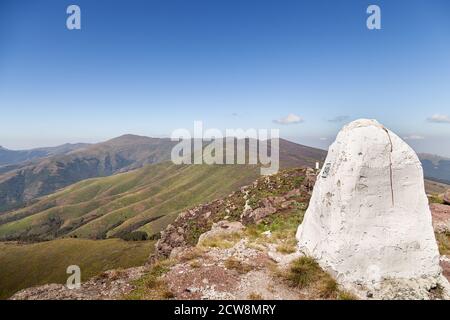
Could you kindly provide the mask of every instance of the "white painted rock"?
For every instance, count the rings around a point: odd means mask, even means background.
[[[429,289],[435,287],[438,283],[446,289],[448,284],[441,274],[439,263],[439,254],[433,230],[430,210],[424,188],[423,172],[420,161],[414,151],[396,135],[374,120],[361,119],[350,123],[340,131],[335,142],[330,146],[327,158],[315,185],[310,203],[303,222],[298,228],[297,235],[300,250],[313,257],[342,284],[348,284],[363,290],[375,298],[429,298]]]

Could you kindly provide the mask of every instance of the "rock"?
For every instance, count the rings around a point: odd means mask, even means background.
[[[268,230],[261,233],[261,234],[269,238],[272,236],[270,235],[272,235],[270,230]]]
[[[443,200],[445,204],[450,205],[450,188],[449,191],[448,189],[444,195]]]
[[[435,232],[440,233],[450,232],[450,206],[442,204],[432,203],[433,204],[430,204],[431,215],[432,213],[433,227],[435,231]]]
[[[443,287],[448,288],[448,284],[441,274],[439,263],[439,254],[433,230],[430,211],[424,188],[423,172],[419,159],[413,150],[395,134],[384,127],[376,121],[363,119],[352,122],[340,131],[335,142],[331,145],[325,162],[314,188],[311,200],[303,222],[298,228],[297,237],[301,251],[315,258],[322,267],[330,272],[342,285],[365,287],[373,290],[375,298],[425,298],[430,286],[440,283]]]
[[[258,223],[263,219],[268,216],[276,212],[277,210],[276,208],[270,205],[270,206],[265,207],[261,207],[254,210],[250,210],[244,211],[243,215],[242,216],[242,220],[245,224],[254,223]]]
[[[223,220],[213,224],[211,230],[207,232],[202,234],[199,238],[198,243],[201,243],[207,239],[215,238],[221,236],[227,235],[235,233],[238,233],[244,230],[245,228],[242,224],[242,223],[235,221],[236,222],[225,221],[227,220]]]

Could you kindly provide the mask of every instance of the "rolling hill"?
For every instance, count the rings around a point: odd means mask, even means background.
[[[147,164],[156,163],[170,159],[170,152],[174,143],[167,139],[150,138],[132,135],[126,135],[101,143],[96,144],[64,154],[47,157],[31,163],[25,163],[18,166],[9,165],[13,170],[9,170],[0,174],[0,212],[16,208],[25,205],[35,198],[52,193],[57,190],[82,180],[95,177],[107,176],[141,167]]]
[[[139,168],[145,165],[159,163],[170,159],[171,150],[176,143],[168,139],[152,138],[133,135],[126,135],[101,143],[96,144],[62,155],[51,156],[31,163],[5,166],[11,168],[3,173],[0,166],[0,213],[31,204],[35,198],[52,193],[60,189],[82,180],[97,177],[102,177]],[[309,165],[313,166],[316,160],[325,158],[326,151],[304,146],[280,139],[280,163],[291,166],[300,165]]]
[[[180,211],[200,203],[209,201],[227,194],[239,187],[251,182],[260,174],[258,165],[175,165],[168,161],[151,165],[132,171],[101,178],[84,180],[50,195],[42,197],[27,207],[0,215],[0,240],[19,240],[35,241],[48,240],[63,237],[73,237],[95,239],[101,239],[113,237],[127,237],[135,231],[145,232],[148,238],[158,235],[159,231],[170,223]],[[314,166],[316,161],[323,161],[325,155],[324,151],[299,145],[285,140],[280,140],[280,166],[285,167]]]

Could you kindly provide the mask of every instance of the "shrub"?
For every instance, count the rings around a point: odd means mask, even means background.
[[[120,238],[126,241],[143,241],[147,240],[148,237],[146,232],[140,231],[133,231],[133,232],[125,234]]]

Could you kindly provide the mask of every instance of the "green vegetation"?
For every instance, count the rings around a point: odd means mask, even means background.
[[[323,271],[315,260],[309,257],[301,257],[293,262],[288,272],[285,277],[291,285],[302,289],[307,288],[314,287],[313,289],[317,290],[320,297],[323,298],[334,298],[338,293],[338,286],[335,280],[327,273]]]
[[[304,210],[293,209],[285,212],[280,212],[272,215],[266,218],[261,222],[259,224],[247,226],[246,235],[256,242],[280,242],[282,243],[277,250],[284,253],[290,253],[296,245],[295,235],[299,225],[303,220],[304,214]],[[262,233],[270,231],[270,237],[267,237]]]
[[[65,283],[67,279],[66,269],[70,265],[78,265],[81,270],[82,282],[107,270],[119,268],[126,268],[144,264],[154,249],[154,241],[137,242],[139,241],[128,242],[118,239],[99,240],[99,241],[80,239],[61,239],[32,244],[0,243],[0,299],[4,299],[24,288],[50,283]]]
[[[209,237],[199,242],[198,245],[201,248],[214,248],[227,249],[233,247],[238,241],[242,239],[242,234],[238,232],[234,232],[234,233],[225,234],[221,234],[213,237]]]
[[[444,203],[443,198],[443,197],[439,195],[433,194],[434,195],[430,195],[428,196],[429,202],[430,204],[435,203],[442,204]]]
[[[133,300],[160,300],[169,299],[173,298],[173,293],[169,289],[167,285],[162,276],[170,270],[170,268],[175,262],[167,259],[158,261],[153,264],[148,272],[141,278],[135,281],[134,286],[135,284],[136,288],[126,296],[123,298]]]
[[[341,290],[333,277],[323,270],[313,258],[304,256],[292,262],[289,270],[285,273],[279,272],[279,274],[288,281],[290,285],[297,288],[310,290],[314,297],[322,299],[356,300],[358,298],[347,291]]]
[[[129,239],[137,235],[136,231],[147,233],[147,238],[156,238],[159,232],[175,219],[179,212],[191,207],[226,195],[241,186],[250,183],[258,176],[259,172],[256,166],[237,165],[233,166],[188,165],[177,165],[167,162],[159,164],[152,165],[130,172],[107,177],[85,180],[64,189],[52,195],[44,197],[34,204],[23,209],[0,215],[0,240],[21,240],[25,241],[48,240],[64,237],[99,239],[117,237]]]
[[[436,233],[436,237],[438,244],[439,250],[441,255],[449,255],[450,253],[450,234],[449,232],[446,232],[442,233]]]

